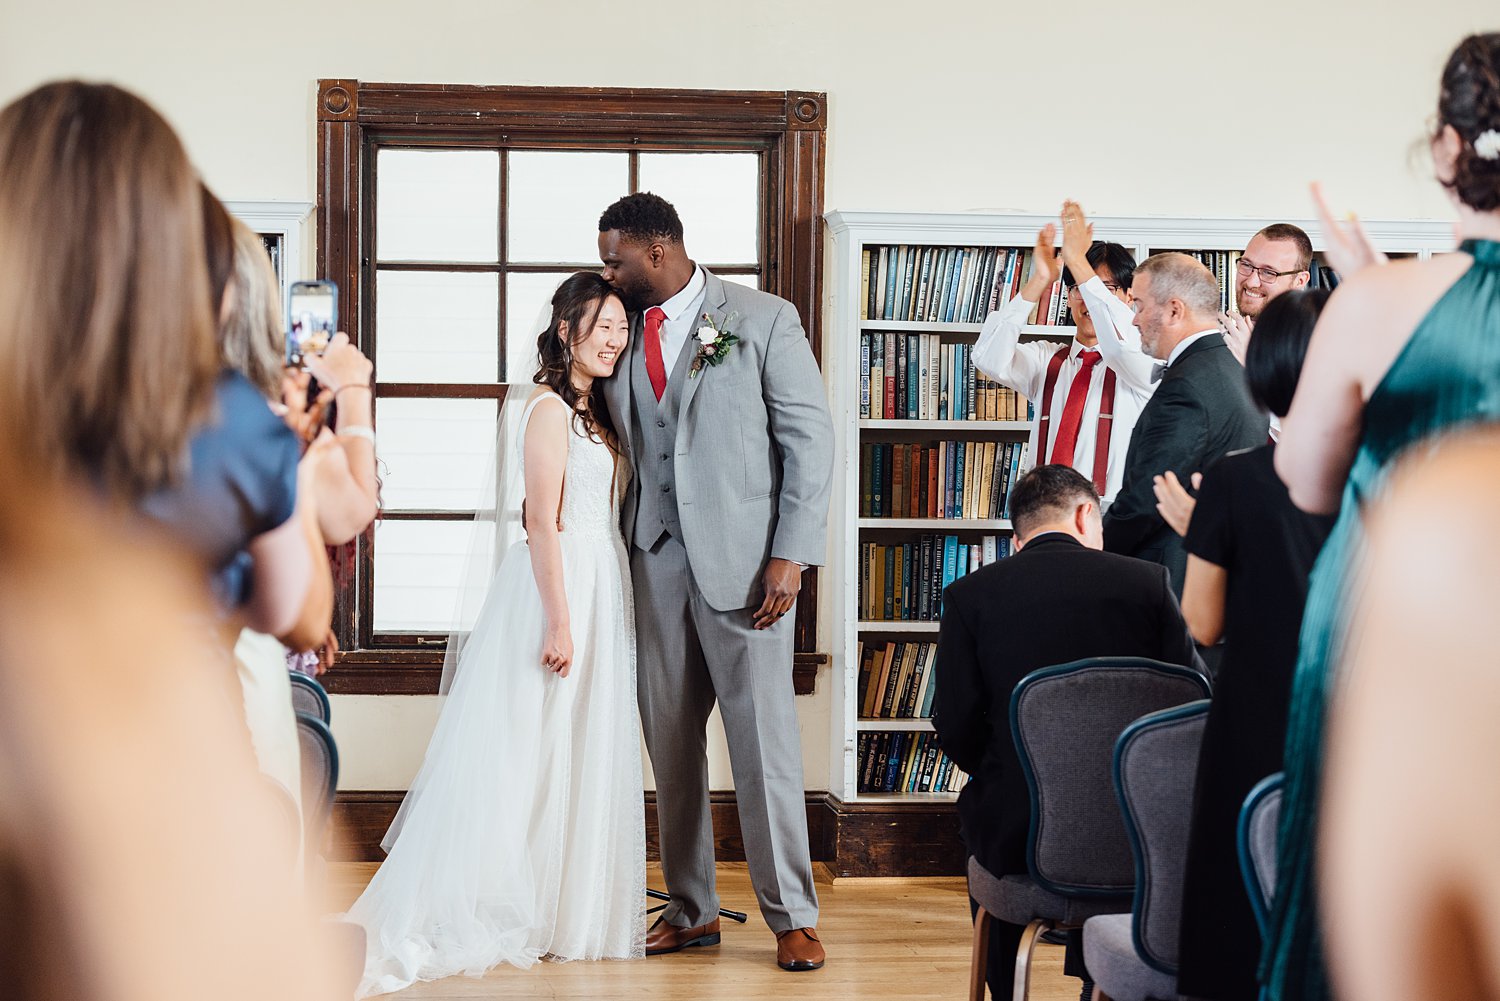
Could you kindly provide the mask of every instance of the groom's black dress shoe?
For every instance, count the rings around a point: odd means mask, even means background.
[[[692,946],[711,946],[720,944],[720,922],[717,918],[702,926],[691,928],[680,928],[670,924],[663,918],[658,918],[648,931],[646,939],[646,952],[647,956],[673,953]]]

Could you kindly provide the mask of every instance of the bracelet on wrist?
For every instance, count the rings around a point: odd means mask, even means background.
[[[339,387],[334,393],[335,400],[342,393],[349,390],[363,390],[368,392],[372,392],[371,387],[367,384],[351,384],[353,383]]]
[[[342,426],[336,429],[336,435],[340,437],[349,437],[363,439],[375,444],[376,436],[372,427],[360,425],[354,426]]]

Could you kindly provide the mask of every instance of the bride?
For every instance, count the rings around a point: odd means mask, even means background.
[[[628,318],[620,300],[598,274],[578,273],[565,280],[552,298],[552,319],[537,341],[541,364],[520,421],[526,540],[512,545],[495,573],[460,656],[424,762],[385,841],[389,856],[349,913],[369,935],[361,997],[463,972],[475,976],[503,961],[525,969],[540,959],[638,958],[644,954],[645,853],[633,614],[627,557],[618,525],[618,500],[627,473],[602,401],[602,380],[611,375],[628,339]]]

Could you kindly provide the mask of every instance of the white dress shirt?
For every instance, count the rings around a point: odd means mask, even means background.
[[[1102,333],[1109,331],[1110,324],[1099,325],[1100,312],[1090,303],[1090,315],[1096,317],[1096,330],[1101,330],[1100,363],[1093,367],[1072,466],[1091,481],[1094,474],[1096,437],[1106,369],[1117,372],[1113,417],[1103,501],[1107,507],[1120,488],[1133,429],[1154,388],[1149,379],[1151,360],[1141,353],[1138,336],[1132,344],[1122,342],[1105,351]],[[1050,360],[1064,344],[1057,341],[1019,341],[1023,326],[1035,303],[1018,296],[988,316],[971,356],[976,368],[987,377],[1014,390],[1032,402],[1036,414],[1032,422],[1026,469],[1046,460],[1039,453],[1041,401]],[[1052,397],[1049,447],[1055,444],[1071,383],[1080,366],[1079,355],[1089,349],[1075,339],[1068,347],[1068,355],[1060,369]],[[1128,308],[1108,294],[1099,282],[1099,290],[1128,312]]]
[[[661,329],[661,344],[663,361],[666,372],[669,378],[687,341],[703,323],[701,317],[706,281],[702,267],[695,266],[694,272],[687,285],[660,306],[666,316]]]

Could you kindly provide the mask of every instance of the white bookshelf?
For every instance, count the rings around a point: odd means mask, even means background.
[[[1003,520],[861,518],[860,445],[863,441],[923,441],[941,438],[1024,440],[1029,432],[1029,421],[941,421],[860,419],[860,335],[865,332],[936,333],[951,341],[971,341],[980,333],[981,323],[933,323],[864,319],[861,280],[862,251],[869,246],[896,245],[1032,248],[1038,229],[1056,217],[1018,214],[918,214],[833,211],[826,216],[829,248],[825,287],[828,297],[822,359],[835,424],[836,448],[828,569],[820,590],[820,622],[828,632],[822,639],[831,653],[832,711],[829,790],[842,801],[872,804],[952,803],[953,793],[858,793],[858,742],[860,732],[927,732],[933,728],[930,719],[859,719],[857,648],[861,639],[880,643],[889,638],[936,641],[939,625],[934,621],[869,622],[859,620],[859,542],[910,533],[966,533],[976,542],[981,534],[1007,535],[1011,525]],[[1241,251],[1254,233],[1273,221],[1291,221],[1310,233],[1316,252],[1322,249],[1321,233],[1313,219],[1200,219],[1092,216],[1095,238],[1122,243],[1141,260],[1158,250]],[[1454,249],[1451,221],[1365,221],[1365,227],[1375,245],[1388,253],[1424,258]],[[1072,327],[1029,325],[1026,336],[1071,339]]]

